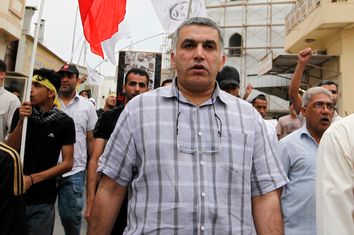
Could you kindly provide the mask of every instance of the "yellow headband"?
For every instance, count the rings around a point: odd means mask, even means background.
[[[60,110],[61,106],[60,103],[56,96],[57,96],[57,91],[54,85],[46,78],[38,75],[34,75],[32,78],[32,82],[35,82],[40,84],[47,88],[55,93],[54,105],[56,105]]]
[[[55,87],[48,79],[38,75],[34,75],[32,79],[32,82],[34,82],[38,83],[55,92],[56,95],[57,93],[57,91]]]

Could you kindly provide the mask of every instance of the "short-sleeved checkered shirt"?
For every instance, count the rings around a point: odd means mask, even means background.
[[[266,126],[257,111],[246,102],[222,91],[217,86],[212,97],[200,106],[196,106],[186,100],[177,89],[174,81],[172,85],[139,95],[130,101],[122,113],[100,160],[98,171],[102,172],[122,186],[129,186],[128,225],[124,234],[158,233],[163,234],[251,234],[253,225],[251,202],[251,197],[269,192],[286,184],[287,178],[281,165],[269,143]]]

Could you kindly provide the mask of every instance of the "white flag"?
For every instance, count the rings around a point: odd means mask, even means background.
[[[106,40],[101,43],[102,48],[106,56],[110,62],[114,65],[118,64],[116,62],[115,47],[118,41],[126,37],[128,37],[131,35],[130,34],[126,20],[122,20],[124,21],[119,24],[119,31],[112,36],[111,38]]]
[[[158,16],[165,31],[169,33],[173,33],[175,31],[179,24],[183,22],[188,16],[189,1],[192,1],[190,11],[189,18],[194,17],[207,17],[207,13],[205,4],[205,0],[168,0],[170,1],[162,0],[150,0],[154,8],[156,13]]]
[[[91,85],[96,85],[100,86],[101,85],[103,80],[103,76],[102,76],[96,71],[92,69],[92,67],[87,64],[88,79],[88,83]]]

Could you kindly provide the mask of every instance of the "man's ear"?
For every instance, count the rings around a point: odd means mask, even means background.
[[[6,73],[2,71],[1,73],[0,71],[0,76],[1,82],[5,77]]]
[[[173,51],[171,53],[171,62],[174,67],[175,67],[175,55]]]
[[[306,107],[302,107],[301,106],[300,111],[305,118],[307,113]]]
[[[48,97],[50,98],[54,98],[56,95],[57,94],[53,91],[49,89],[48,90]]]
[[[221,58],[221,62],[220,66],[219,71],[220,72],[224,66],[226,61],[226,58],[224,54],[223,54]]]

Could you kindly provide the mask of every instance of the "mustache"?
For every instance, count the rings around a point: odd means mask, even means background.
[[[327,121],[327,122],[331,121],[330,118],[326,117],[324,117],[319,120],[321,121]]]
[[[204,65],[200,64],[195,64],[189,68],[191,69],[189,70],[194,69],[202,69],[207,70],[207,69]]]

